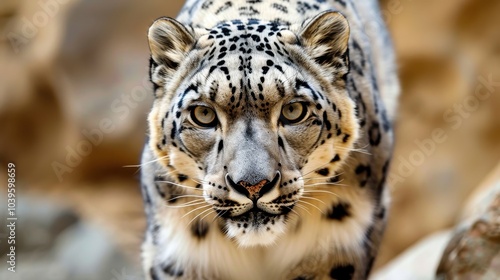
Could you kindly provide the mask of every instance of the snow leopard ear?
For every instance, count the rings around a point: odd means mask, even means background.
[[[156,20],[149,29],[148,35],[149,45],[153,62],[158,65],[164,66],[168,76],[172,74],[178,67],[180,63],[185,57],[195,43],[196,41],[192,33],[182,24],[171,18],[163,17]]]
[[[347,20],[341,13],[332,11],[326,11],[303,23],[303,26],[298,34],[302,44],[317,63],[323,66],[338,67],[338,59],[335,57],[344,57],[347,50],[350,33],[349,25]]]

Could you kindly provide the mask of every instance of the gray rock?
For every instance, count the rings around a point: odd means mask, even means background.
[[[8,271],[8,265],[6,261],[6,255],[8,251],[6,244],[7,230],[3,226],[0,233],[1,245],[0,279],[19,280],[106,280],[139,280],[143,278],[139,269],[130,264],[113,242],[113,238],[97,227],[78,219],[77,215],[69,210],[41,198],[37,198],[20,195],[18,201],[16,231],[16,273]],[[2,207],[2,221],[6,221],[7,211]],[[2,195],[0,199],[5,202],[6,197]]]

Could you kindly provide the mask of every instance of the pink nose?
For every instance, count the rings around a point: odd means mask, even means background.
[[[255,201],[256,200],[264,195],[269,192],[278,185],[281,179],[281,175],[279,170],[274,178],[271,182],[266,179],[262,180],[257,183],[252,185],[252,184],[242,180],[236,184],[227,173],[226,178],[227,185],[237,192],[244,195],[249,198]]]
[[[243,181],[238,182],[239,185],[243,187],[248,191],[249,195],[249,197],[253,197],[256,195],[258,195],[261,190],[269,181],[267,180],[261,180],[261,181],[254,185],[250,185],[250,183]]]

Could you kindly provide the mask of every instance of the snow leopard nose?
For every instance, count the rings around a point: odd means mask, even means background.
[[[279,170],[271,181],[264,179],[253,185],[245,181],[240,181],[236,183],[232,180],[229,174],[226,175],[226,183],[234,190],[239,193],[244,195],[252,200],[256,200],[264,195],[270,191],[279,183],[281,176]]]

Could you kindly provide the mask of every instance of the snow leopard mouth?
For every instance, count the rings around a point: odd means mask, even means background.
[[[238,245],[243,247],[268,246],[274,244],[279,236],[286,232],[286,225],[288,218],[288,211],[283,211],[272,214],[255,207],[243,214],[236,216],[227,218],[225,226],[227,237],[234,240]]]
[[[265,225],[271,222],[273,224],[275,219],[285,216],[292,210],[293,206],[289,207],[282,207],[281,213],[276,214],[267,212],[261,209],[255,205],[252,209],[240,215],[232,217],[229,217],[229,219],[235,222],[253,225],[253,226],[257,227],[263,225]]]

